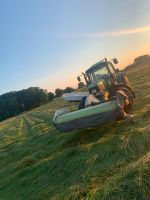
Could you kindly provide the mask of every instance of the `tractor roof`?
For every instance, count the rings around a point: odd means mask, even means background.
[[[85,73],[88,73],[92,71],[92,70],[100,67],[100,65],[107,62],[107,59],[104,59],[94,64],[87,70],[86,71]]]

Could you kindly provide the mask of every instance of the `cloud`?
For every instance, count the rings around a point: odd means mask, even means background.
[[[146,27],[142,27],[131,29],[127,29],[114,31],[108,32],[102,32],[88,33],[82,34],[78,37],[89,37],[93,38],[106,37],[121,36],[133,34],[140,33],[142,33],[150,31],[150,26],[144,26]]]

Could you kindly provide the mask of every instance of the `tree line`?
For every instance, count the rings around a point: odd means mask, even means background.
[[[0,95],[0,121],[7,119],[7,118],[15,116],[25,111],[27,111],[40,106],[52,100],[56,97],[60,97],[61,95],[65,93],[74,91],[74,89],[69,87],[63,90],[58,88],[55,90],[55,94],[51,92],[48,93],[47,91],[42,89],[38,87],[29,87],[31,88],[21,90],[19,91],[10,92]]]
[[[70,93],[74,91],[75,91],[75,89],[71,87],[66,87],[64,90],[59,88],[58,87],[55,91],[55,97],[60,97],[64,94],[66,93]]]

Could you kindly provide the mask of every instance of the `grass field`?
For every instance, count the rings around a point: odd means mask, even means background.
[[[122,121],[101,127],[74,131],[70,133],[62,134],[55,130],[51,123],[51,113],[59,107],[68,106],[61,98],[39,108],[10,119],[0,123],[0,200],[68,200],[100,200],[146,200],[150,199],[150,80],[150,64],[145,64],[129,70],[128,75],[137,96],[135,104],[132,111],[134,115],[134,123],[130,123],[126,121]]]

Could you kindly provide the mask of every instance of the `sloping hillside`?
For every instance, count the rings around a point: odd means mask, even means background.
[[[61,134],[53,128],[50,117],[52,112],[59,107],[68,106],[60,99],[34,110],[21,115],[15,118],[5,121],[0,124],[0,200],[48,200],[46,199],[57,200],[67,199],[73,200],[82,199],[95,200],[99,199],[108,200],[146,200],[150,199],[150,111],[150,84],[149,80],[150,70],[150,64],[144,64],[136,67],[127,71],[130,80],[134,88],[137,98],[132,113],[134,116],[134,124],[124,121],[114,123],[107,126],[82,130],[74,131],[70,133]]]

